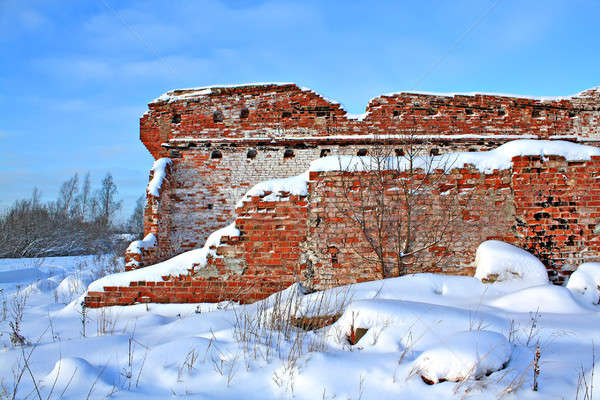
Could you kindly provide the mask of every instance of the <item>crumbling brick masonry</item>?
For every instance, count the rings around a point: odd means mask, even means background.
[[[241,235],[223,239],[206,268],[213,273],[197,272],[191,264],[189,273],[155,282],[133,282],[127,287],[108,287],[102,292],[89,292],[86,300],[88,307],[141,302],[190,302],[231,300],[255,301],[300,280],[313,289],[386,277],[387,273],[358,259],[355,250],[362,247],[360,233],[338,213],[340,172],[311,172],[306,196],[289,196],[280,192],[281,201],[266,201],[261,197],[251,197],[236,210],[235,204],[250,187],[263,180],[292,176],[304,172],[315,158],[340,154],[367,155],[376,146],[387,145],[400,151],[409,139],[425,147],[430,154],[487,150],[516,138],[563,139],[594,144],[600,139],[600,91],[597,87],[568,98],[540,99],[479,94],[469,95],[440,95],[408,93],[386,95],[371,99],[363,116],[349,116],[340,105],[290,83],[171,91],[152,102],[140,122],[140,138],[155,158],[170,157],[159,193],[149,195],[145,218],[145,234],[154,233],[157,245],[127,256],[128,269],[141,268],[202,245],[210,233],[234,220]],[[454,240],[446,246],[434,247],[414,271],[471,274],[474,250],[481,241],[492,238],[508,241],[533,252],[547,265],[552,279],[560,283],[581,260],[600,260],[600,233],[595,226],[600,212],[600,159],[570,162],[561,157],[515,157],[511,168],[486,174],[468,166],[452,170],[446,183],[470,192],[469,210],[462,215],[461,229],[453,233]],[[441,254],[448,257],[443,264],[436,262]],[[440,187],[431,201],[444,190]]]

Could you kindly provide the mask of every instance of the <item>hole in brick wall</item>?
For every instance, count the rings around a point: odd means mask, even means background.
[[[368,152],[367,149],[363,148],[357,151],[357,156],[366,156]]]
[[[292,115],[293,114],[289,111],[283,111],[281,115],[282,118],[290,118]]]
[[[395,154],[397,157],[404,156],[404,150],[402,149],[394,149]]]
[[[181,122],[181,114],[177,113],[173,113],[171,122],[175,124],[177,124]]]
[[[247,108],[243,108],[240,112],[240,118],[243,119],[248,118],[249,114],[249,109]]]
[[[430,155],[435,156],[440,154],[439,149],[434,147],[430,151]]]
[[[337,247],[333,246],[328,246],[328,251],[331,255],[331,260],[332,264],[338,264],[338,254],[337,256],[338,251],[339,251]]]
[[[216,150],[215,150],[211,152],[211,154],[210,158],[213,159],[221,159],[222,157],[222,153],[220,151]]]
[[[286,149],[284,152],[284,158],[293,158],[294,156],[294,151],[291,149]]]
[[[215,111],[213,114],[213,122],[216,123],[224,121],[224,114],[220,111]]]
[[[213,208],[213,204],[208,204],[207,207],[207,209],[212,210]]]
[[[534,109],[533,111],[532,109],[531,117],[534,118],[539,118],[541,115],[540,110],[536,109]]]
[[[393,116],[396,117],[400,116],[401,115],[401,111],[399,110],[394,110],[393,112]]]
[[[574,118],[576,115],[577,114],[573,111],[569,111],[568,116],[570,118]]]
[[[479,150],[476,148],[470,148],[469,147],[468,152],[476,152]]]
[[[250,159],[254,159],[257,155],[257,150],[253,149],[249,149],[247,152],[247,158]]]
[[[503,110],[498,110],[497,114],[499,115],[497,116],[503,116],[507,113]]]
[[[327,157],[325,156],[329,155],[330,151],[329,149],[321,149],[320,153],[320,157]]]
[[[473,114],[473,110],[468,108],[465,109],[465,114],[469,115]]]

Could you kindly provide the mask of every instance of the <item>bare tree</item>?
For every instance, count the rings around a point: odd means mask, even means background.
[[[118,190],[111,173],[107,173],[100,188],[96,193],[97,209],[98,217],[97,219],[100,225],[105,228],[109,227],[116,212],[121,208],[122,202],[117,199]]]
[[[127,226],[130,232],[136,234],[140,239],[143,235],[144,231],[144,215],[146,203],[146,197],[143,195],[136,200],[136,205],[133,212],[128,221]]]
[[[88,254],[115,251],[116,248],[110,237],[114,213],[120,208],[121,203],[116,197],[117,189],[109,173],[105,179],[102,186],[96,193],[98,197],[91,199],[90,194],[89,173],[85,180],[81,193],[78,189],[78,175],[76,174],[61,185],[56,201],[42,202],[40,191],[35,187],[31,198],[18,200],[7,209],[0,212],[0,257],[32,257]],[[98,205],[99,213],[92,218],[86,216],[94,203]]]
[[[78,204],[80,208],[79,214],[79,218],[84,221],[90,219],[90,211],[91,205],[90,205],[92,198],[91,194],[90,173],[88,172],[85,177],[78,198]]]
[[[460,215],[461,205],[457,183],[452,180],[449,174],[454,160],[449,156],[429,156],[429,144],[419,142],[414,134],[408,134],[404,145],[397,147],[382,144],[369,149],[369,155],[364,157],[339,157],[343,201],[336,207],[357,228],[369,251],[365,252],[359,245],[354,248],[355,252],[363,262],[378,264],[383,277],[399,276],[408,272],[410,267],[420,265],[425,254],[436,254],[440,257],[446,252],[435,249],[442,249],[450,238],[449,233]]]
[[[58,212],[65,216],[71,216],[78,211],[77,202],[77,195],[79,183],[79,177],[76,172],[69,180],[63,182],[60,188],[59,195],[57,202],[57,208]]]

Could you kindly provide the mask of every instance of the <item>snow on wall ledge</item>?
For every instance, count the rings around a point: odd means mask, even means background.
[[[154,162],[151,171],[153,175],[151,180],[149,181],[147,189],[147,193],[152,196],[156,197],[160,197],[160,190],[167,173],[166,170],[167,166],[172,165],[172,160],[168,158],[160,158]]]
[[[314,161],[308,172],[295,177],[262,182],[250,189],[237,205],[235,224],[213,234],[207,245],[162,263],[98,281],[91,286],[85,303],[92,307],[149,301],[166,302],[196,302],[226,300],[255,301],[300,280],[310,288],[318,290],[345,284],[380,279],[388,276],[376,265],[369,265],[357,251],[369,252],[359,229],[339,213],[339,203],[345,201],[341,187],[340,158],[330,157]],[[451,234],[452,242],[434,247],[423,258],[423,262],[407,272],[430,272],[472,275],[475,251],[480,242],[491,239],[506,241],[533,253],[546,266],[551,281],[560,283],[583,261],[600,260],[600,233],[594,228],[600,211],[600,150],[594,147],[565,142],[518,140],[488,152],[449,154],[456,160],[441,185],[449,183],[470,191],[470,202]],[[441,189],[430,195],[430,202],[443,195]],[[452,261],[437,262],[440,256],[448,257]],[[352,164],[357,170],[368,163]],[[351,161],[359,157],[341,158]]]
[[[496,170],[505,170],[512,168],[512,158],[519,156],[538,156],[542,157],[553,156],[563,157],[568,161],[579,161],[590,160],[592,156],[600,156],[600,148],[564,141],[522,139],[506,143],[493,150],[478,152],[456,152],[438,156],[423,156],[412,160],[414,169],[444,169],[448,171],[471,166],[483,173],[489,174]],[[278,201],[290,195],[304,196],[308,194],[309,172],[327,172],[338,171],[365,172],[376,168],[378,159],[368,156],[329,156],[312,161],[307,172],[293,177],[263,181],[252,187],[236,204],[236,208],[242,207],[244,202],[254,196],[262,197],[266,201]],[[409,169],[409,159],[405,157],[390,157],[384,162],[390,170],[403,171]]]
[[[504,170],[512,167],[512,158],[519,156],[560,156],[569,161],[575,161],[590,160],[592,156],[600,156],[600,148],[559,140],[537,140],[525,139],[523,140],[514,140],[504,144],[493,150],[478,152],[457,152],[436,156],[419,157],[413,161],[413,168],[441,168],[447,170],[471,165],[482,173],[490,173],[496,170]],[[358,157],[350,156],[331,156],[312,161],[309,171],[315,172],[338,171],[367,171],[376,167],[377,163],[369,156]],[[405,157],[390,157],[387,161],[389,168],[401,171],[409,169],[409,160]]]
[[[235,223],[234,223],[214,232],[209,237],[205,244],[202,248],[186,252],[166,261],[140,269],[113,274],[107,276],[93,282],[88,286],[88,291],[100,291],[106,286],[128,286],[130,282],[143,281],[161,281],[163,277],[176,276],[187,273],[189,268],[196,266],[201,268],[205,266],[208,258],[217,256],[215,249],[220,245],[221,238],[224,236],[234,237],[239,236],[239,231],[235,227]],[[136,241],[138,242],[135,250],[140,251],[142,247],[149,244],[155,238],[153,234],[149,234],[143,241]],[[135,241],[129,246],[132,247]]]

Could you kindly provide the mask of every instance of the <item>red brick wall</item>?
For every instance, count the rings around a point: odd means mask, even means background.
[[[532,252],[548,267],[551,279],[560,283],[580,264],[587,261],[600,261],[600,229],[596,228],[600,215],[600,157],[592,157],[592,161],[567,161],[561,157],[552,156],[547,158],[533,157],[518,157],[513,159],[512,185],[516,210],[515,230],[516,244]]]
[[[392,173],[388,176],[381,176],[385,181],[385,202],[388,213],[381,228],[384,233],[386,258],[392,268],[385,270],[378,262],[373,249],[362,232],[363,226],[356,222],[355,218],[362,218],[365,211],[371,228],[375,229],[372,223],[381,213],[381,207],[359,192],[360,186],[369,186],[367,173],[322,172],[311,172],[310,189],[309,230],[307,246],[310,263],[315,272],[314,288],[319,289],[368,280],[380,279],[406,273],[428,272],[469,275],[473,274],[472,264],[476,248],[482,241],[492,238],[510,237],[514,219],[514,209],[511,205],[513,200],[510,188],[511,178],[510,171],[497,171],[491,174],[484,174],[472,168],[453,169],[438,182],[439,176],[424,177],[415,174],[413,188],[419,187],[427,179],[423,186],[428,189],[410,200],[416,205],[412,209],[415,215],[411,220],[414,226],[413,250],[435,242],[429,237],[433,232],[433,227],[439,227],[441,241],[405,260],[401,272],[392,263],[398,259],[398,242],[394,236],[408,221],[405,215],[404,199],[397,190],[401,178],[408,178],[407,174]],[[375,244],[383,243],[372,230],[371,236]],[[368,211],[375,206],[379,210],[372,214]]]
[[[408,93],[385,95],[372,99],[366,107],[367,115],[363,121],[349,119],[341,106],[307,89],[302,90],[294,84],[278,85],[247,86],[232,88],[215,88],[198,92],[174,91],[172,99],[149,103],[150,110],[140,120],[140,135],[143,142],[156,158],[168,155],[167,149],[160,145],[168,142],[167,147],[186,147],[191,143],[204,143],[209,140],[250,143],[265,138],[280,140],[291,138],[315,139],[342,135],[358,136],[368,134],[393,136],[411,131],[418,134],[433,135],[535,135],[543,139],[556,135],[574,135],[582,137],[597,137],[600,133],[600,91],[593,88],[574,97],[552,100],[546,100],[490,95],[435,95]]]
[[[296,175],[307,169],[310,161],[324,155],[355,154],[362,149],[369,150],[373,144],[386,142],[393,146],[401,146],[405,141],[401,135],[413,134],[433,151],[441,153],[458,150],[478,151],[493,148],[520,135],[543,138],[559,136],[577,137],[582,140],[594,140],[600,136],[600,92],[596,89],[585,91],[575,97],[553,100],[547,100],[485,95],[465,95],[443,96],[408,93],[378,96],[369,102],[365,120],[349,119],[341,106],[311,91],[292,84],[277,85],[273,84],[199,90],[181,90],[172,92],[172,97],[149,103],[149,111],[140,119],[140,137],[154,157],[170,156],[173,160],[173,180],[162,196],[160,209],[153,210],[151,224],[158,227],[159,243],[156,261],[202,245],[209,233],[233,220],[235,203],[249,187],[263,180]]]
[[[136,302],[199,302],[225,300],[252,301],[263,298],[300,280],[313,289],[323,289],[343,284],[394,276],[393,272],[385,272],[375,263],[367,263],[362,256],[371,252],[357,226],[340,212],[340,207],[356,200],[345,195],[340,183],[349,176],[351,181],[360,175],[335,172],[312,172],[310,176],[308,197],[304,198],[280,193],[280,201],[267,201],[259,197],[253,197],[237,210],[236,226],[240,231],[240,237],[222,238],[222,243],[203,269],[190,265],[189,273],[176,277],[165,277],[163,282],[135,282],[124,288],[108,288],[103,292],[90,292],[85,302],[90,306],[130,304]],[[427,231],[450,188],[457,188],[461,216],[451,226],[446,240],[427,250],[417,264],[409,265],[407,272],[435,272],[472,275],[475,251],[480,242],[489,239],[505,240],[530,251],[547,264],[551,279],[560,284],[580,262],[600,260],[600,231],[594,225],[600,215],[600,156],[588,161],[567,161],[561,157],[546,157],[514,157],[513,169],[484,174],[471,167],[455,169],[432,187],[431,194],[424,198],[432,204],[431,212],[419,219],[421,231]],[[399,177],[395,176],[388,182],[391,189]]]
[[[215,302],[225,300],[248,302],[259,300],[302,280],[303,266],[301,258],[301,243],[306,240],[306,228],[308,203],[305,198],[282,193],[283,201],[263,201],[261,197],[253,197],[237,210],[236,226],[240,232],[240,237],[223,237],[214,257],[208,258],[207,264],[203,269],[191,264],[188,273],[175,277],[164,277],[162,282],[131,282],[128,287],[106,287],[103,292],[89,292],[85,304],[90,307],[133,304],[139,302],[173,303],[178,302]]]
[[[377,279],[390,273],[358,261],[349,244],[361,247],[359,234],[334,212],[340,195],[333,190],[341,179],[337,173],[313,174],[310,186],[311,206],[292,205],[294,229],[276,222],[284,218],[287,201],[270,204],[245,205],[235,213],[234,205],[247,189],[262,180],[290,176],[303,172],[312,160],[325,155],[354,154],[385,142],[391,146],[403,146],[407,134],[414,135],[429,150],[441,153],[458,150],[478,151],[492,148],[519,135],[547,138],[566,137],[591,142],[600,139],[600,90],[592,89],[570,98],[547,100],[485,95],[462,95],[446,96],[402,93],[377,97],[368,102],[366,117],[361,121],[348,118],[341,106],[309,90],[287,85],[256,85],[195,91],[174,91],[171,97],[152,102],[147,113],[140,119],[140,138],[154,157],[169,157],[173,160],[158,198],[149,196],[145,219],[145,233],[156,233],[159,245],[137,257],[141,267],[166,259],[187,250],[202,246],[208,234],[235,218],[242,235],[238,242],[227,243],[218,250],[225,256],[209,261],[210,276],[191,275],[156,283],[152,299],[164,301],[167,286],[175,298],[213,299],[225,289],[223,277],[228,276],[227,285],[259,288],[241,298],[253,299],[267,295],[272,288],[285,286],[296,280],[302,280],[316,288],[369,279]],[[470,169],[454,170],[445,184],[460,186],[469,196],[469,207],[461,219],[461,228],[452,232],[454,243],[433,247],[416,270],[455,273],[469,273],[475,249],[481,240],[496,238],[511,241],[534,252],[549,266],[553,279],[560,281],[579,261],[597,258],[599,250],[594,225],[597,216],[594,173],[597,161],[573,164],[560,159],[517,159],[513,170],[484,175]],[[106,304],[128,303],[129,296],[127,300],[109,300]],[[229,277],[228,268],[245,273]],[[270,240],[250,241],[252,235]],[[120,294],[121,290],[112,290],[111,298]],[[226,297],[237,298],[226,289]],[[279,249],[290,249],[284,256]]]

